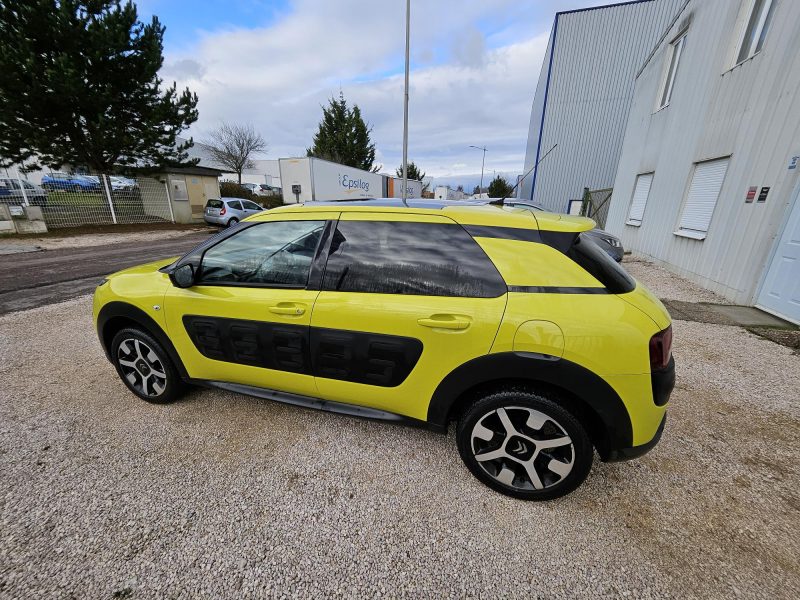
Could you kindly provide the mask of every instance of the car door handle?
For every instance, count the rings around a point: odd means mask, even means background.
[[[269,307],[269,311],[275,314],[283,315],[298,316],[305,313],[305,307],[301,305],[287,302],[288,303],[281,303]]]
[[[456,330],[462,330],[466,329],[470,326],[471,322],[469,318],[461,316],[446,314],[437,314],[427,318],[421,318],[417,320],[418,324],[425,327],[445,329]]]

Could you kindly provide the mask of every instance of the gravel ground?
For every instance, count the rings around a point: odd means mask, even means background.
[[[800,487],[797,480],[800,461],[800,358],[787,349],[734,327],[677,321],[675,327],[678,379],[663,440],[649,455],[629,463],[596,464],[586,483],[570,496],[545,504],[524,503],[494,493],[474,479],[460,462],[452,436],[285,406],[220,391],[199,390],[171,406],[150,406],[128,393],[103,355],[92,329],[88,296],[71,301],[0,317],[0,597],[178,598],[259,596],[530,597],[800,598]]]
[[[680,300],[687,302],[707,302],[729,304],[729,302],[715,293],[700,287],[658,265],[640,258],[625,256],[623,265],[635,278],[641,281],[657,296],[662,299]]]

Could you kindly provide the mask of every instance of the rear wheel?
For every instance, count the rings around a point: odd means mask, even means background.
[[[476,477],[490,487],[506,495],[527,500],[549,500],[565,495],[577,488],[587,477],[593,461],[593,448],[587,433],[574,416],[556,403],[556,398],[526,390],[507,389],[486,395],[467,409],[459,421],[457,429],[457,443],[462,460]]]
[[[154,403],[168,403],[178,398],[184,390],[184,385],[174,365],[166,352],[150,334],[138,328],[125,328],[118,332],[112,340],[111,349],[112,358],[121,379],[132,392],[144,400]]]
[[[227,225],[228,227],[232,227],[236,225],[239,221],[238,218],[234,217],[233,217],[228,221]]]

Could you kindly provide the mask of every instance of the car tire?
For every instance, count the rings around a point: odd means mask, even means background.
[[[227,221],[227,227],[232,227],[239,223],[239,222],[238,218],[234,217],[233,217]]]
[[[138,328],[124,328],[117,333],[112,340],[110,349],[112,360],[120,377],[127,387],[140,398],[150,403],[163,404],[173,402],[184,392],[186,387],[168,354],[158,342],[147,332]]]
[[[459,420],[456,433],[459,452],[464,463],[474,476],[491,488],[506,495],[523,500],[542,501],[561,497],[576,489],[586,478],[590,472],[594,456],[593,446],[585,430],[574,416],[558,404],[558,398],[535,390],[508,388],[484,395],[466,409]]]

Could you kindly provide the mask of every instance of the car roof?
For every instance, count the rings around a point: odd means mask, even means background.
[[[346,212],[393,213],[437,214],[445,216],[463,225],[476,225],[572,232],[590,231],[596,223],[589,218],[565,215],[543,211],[534,211],[529,208],[524,208],[491,204],[489,200],[442,200],[415,198],[406,200],[405,204],[401,199],[391,198],[369,198],[349,200],[329,200],[287,205],[270,210],[253,220],[267,219],[269,214],[330,210]]]

